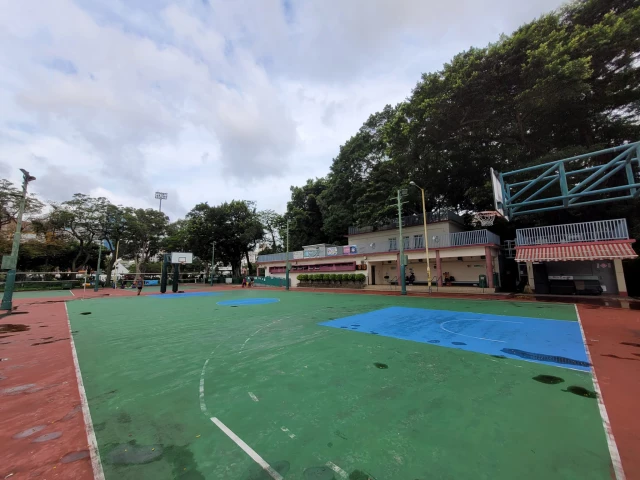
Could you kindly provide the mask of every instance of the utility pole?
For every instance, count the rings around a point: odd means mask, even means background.
[[[427,225],[428,221],[426,210],[425,191],[422,187],[418,186],[415,182],[411,181],[410,184],[420,189],[422,196],[423,219],[424,229],[424,234],[425,250],[427,266],[428,284],[428,293],[432,293],[432,278],[431,273],[429,256],[428,237],[428,229]]]
[[[286,259],[285,276],[285,280],[286,284],[285,286],[286,290],[289,290],[289,272],[290,268],[289,255],[289,229],[290,219],[287,219],[286,234],[287,237],[286,242]]]
[[[0,306],[0,310],[5,310],[12,311],[12,298],[15,285],[16,271],[21,234],[22,220],[26,202],[27,190],[28,183],[36,180],[36,177],[31,176],[27,170],[20,169],[23,175],[22,196],[19,207],[11,254],[10,256],[3,256],[1,268],[8,270],[5,285],[3,297]]]
[[[163,192],[155,192],[155,198],[158,199],[159,199],[159,210],[161,213],[161,207],[163,198],[165,201],[168,197],[168,194]]]
[[[399,222],[400,262],[400,275],[401,295],[407,295],[406,287],[405,270],[404,245],[404,240],[402,232],[402,195],[407,193],[407,189],[399,189],[397,192],[397,198],[398,218]]]
[[[213,286],[214,282],[214,268],[215,262],[214,264],[215,252],[215,241],[213,241],[212,244],[212,252],[211,271],[211,281],[210,285]]]
[[[98,262],[96,270],[94,289],[94,293],[99,291],[99,283],[101,271],[101,261],[102,243],[100,243],[99,246],[99,253]]]

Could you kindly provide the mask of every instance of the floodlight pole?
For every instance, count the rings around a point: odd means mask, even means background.
[[[214,282],[214,270],[215,246],[215,241],[213,241],[212,244],[212,252],[211,271],[211,276],[210,285],[213,286]]]
[[[286,255],[285,278],[285,284],[286,282],[285,289],[289,291],[289,272],[290,268],[289,255],[289,229],[290,219],[287,219],[286,232],[287,239],[286,240]]]
[[[426,212],[425,191],[422,187],[418,186],[415,182],[411,181],[410,184],[420,189],[422,196],[423,219],[424,229],[424,233],[425,249],[427,266],[428,284],[428,293],[432,293],[432,281],[430,265],[429,257],[428,236],[428,230],[427,223],[428,221]]]
[[[404,241],[402,231],[402,210],[401,205],[402,191],[399,189],[397,193],[397,203],[399,223],[400,250],[400,275],[401,295],[407,295],[405,273],[404,245]]]
[[[161,211],[162,200],[165,199],[165,201],[168,197],[168,194],[164,192],[155,192],[155,198],[158,199],[159,199],[159,209],[160,213]]]
[[[18,255],[21,235],[22,219],[26,203],[27,189],[28,183],[37,179],[30,175],[28,171],[20,169],[23,174],[22,196],[19,207],[18,214],[16,220],[16,227],[13,240],[11,255],[3,257],[3,267],[8,269],[2,301],[0,305],[0,310],[8,310],[10,314],[12,310],[12,299],[15,283]]]
[[[102,243],[100,243],[99,246],[99,253],[98,262],[96,270],[94,289],[94,293],[99,291],[99,282],[101,271],[101,259]]]

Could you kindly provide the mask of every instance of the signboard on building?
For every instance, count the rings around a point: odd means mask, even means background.
[[[313,250],[304,250],[303,254],[304,258],[315,258],[320,256],[319,254],[319,250],[315,249]]]
[[[303,252],[301,251],[294,251],[293,254],[293,258],[296,259],[302,259],[303,257]]]
[[[337,256],[338,254],[338,247],[327,247],[326,251],[326,255],[329,256]]]

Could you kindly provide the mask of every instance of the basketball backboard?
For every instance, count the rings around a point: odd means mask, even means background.
[[[491,167],[490,172],[492,185],[494,198],[494,209],[508,221],[509,219],[504,210],[504,194],[502,184],[500,180],[500,174]]]
[[[193,254],[189,252],[172,252],[171,257],[171,263],[174,264],[189,264],[193,263]]]

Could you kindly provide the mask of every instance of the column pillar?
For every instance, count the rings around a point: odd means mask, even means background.
[[[527,273],[528,279],[528,287],[531,293],[535,293],[535,284],[533,267],[533,263],[531,262],[526,262]],[[525,293],[530,293],[526,291],[526,286],[525,288]]]
[[[618,295],[624,297],[628,296],[628,294],[624,274],[623,267],[621,259],[614,259],[614,267],[618,290]]]
[[[443,283],[442,271],[440,254],[439,250],[436,250],[436,263],[437,279],[437,283],[438,287],[442,287]]]
[[[488,288],[494,288],[493,273],[493,260],[491,248],[486,245],[485,250],[486,271],[488,282]]]

